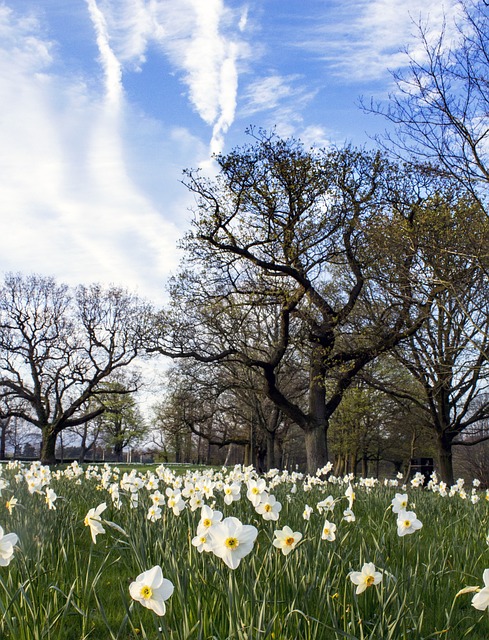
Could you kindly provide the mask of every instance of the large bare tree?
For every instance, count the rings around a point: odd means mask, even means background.
[[[92,398],[107,391],[102,383],[112,374],[131,365],[139,354],[149,314],[149,306],[127,291],[114,287],[105,289],[98,285],[80,286],[73,290],[49,277],[33,275],[8,274],[0,290],[0,395],[6,414],[24,420],[40,430],[42,440],[41,459],[44,463],[55,463],[56,437],[65,429],[83,424],[105,411],[104,405],[89,405]],[[137,375],[133,380],[132,390],[137,389]],[[125,388],[120,393],[127,393],[129,389]]]
[[[173,280],[171,308],[160,317],[160,340],[151,348],[167,355],[207,360],[236,360],[254,369],[261,376],[263,391],[287,418],[303,429],[309,473],[324,465],[328,458],[326,435],[330,418],[358,372],[368,363],[413,333],[428,313],[437,284],[429,281],[424,289],[411,286],[418,275],[416,214],[429,204],[428,191],[434,187],[428,174],[408,172],[387,162],[379,153],[369,153],[350,148],[330,150],[306,150],[297,140],[285,140],[261,131],[253,133],[255,142],[216,159],[220,173],[214,181],[194,171],[187,172],[186,185],[196,196],[195,225],[184,241],[187,258],[178,277]],[[307,390],[300,403],[289,396],[277,373],[292,351],[298,354],[307,376]],[[350,319],[363,304],[370,304],[370,316],[354,326]]]

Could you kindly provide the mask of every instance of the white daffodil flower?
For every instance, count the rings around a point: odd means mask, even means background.
[[[14,550],[14,546],[18,543],[18,538],[17,534],[13,533],[5,534],[3,529],[0,525],[0,566],[8,566],[13,556]]]
[[[349,576],[352,583],[357,586],[356,590],[356,594],[359,594],[363,592],[369,587],[380,583],[383,577],[382,573],[376,570],[374,563],[369,562],[363,565],[360,572],[351,572]]]
[[[174,590],[174,585],[168,580],[163,577],[161,566],[156,565],[152,568],[138,575],[135,581],[130,584],[129,589],[131,597],[145,607],[152,610],[159,616],[163,616],[166,611],[165,601],[170,598]]]
[[[285,525],[282,530],[275,530],[274,533],[275,538],[273,541],[273,545],[282,551],[283,555],[287,555],[295,548],[302,538],[303,533],[299,532],[293,532],[291,528]]]
[[[413,533],[418,530],[422,528],[422,523],[416,516],[415,512],[402,510],[398,514],[397,525],[398,529],[397,530],[398,536],[402,537],[402,536]]]
[[[85,517],[84,522],[85,526],[89,526],[92,538],[94,545],[96,542],[96,536],[106,532],[102,525],[100,515],[107,507],[105,502],[99,505],[95,508],[90,509]]]
[[[228,517],[209,528],[207,536],[207,542],[210,546],[210,550],[218,557],[222,559],[229,568],[236,569],[243,558],[251,552],[255,541],[259,531],[253,525],[244,525],[236,517]]]

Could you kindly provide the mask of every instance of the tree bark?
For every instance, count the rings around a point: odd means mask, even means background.
[[[307,462],[307,473],[314,475],[317,469],[322,468],[327,462],[328,458],[327,453],[326,430],[324,426],[320,425],[318,427],[305,431],[305,443]]]
[[[57,433],[48,425],[42,429],[41,460],[42,465],[52,465],[56,464],[56,458],[55,451],[56,447]]]
[[[437,439],[438,457],[440,479],[449,486],[454,484],[453,462],[452,453],[452,439],[445,434],[441,434]]]
[[[267,447],[266,451],[267,459],[267,466],[268,470],[276,468],[275,443],[275,438],[276,434],[275,431],[267,431]]]

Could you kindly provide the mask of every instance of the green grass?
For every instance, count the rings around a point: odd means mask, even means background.
[[[489,565],[489,548],[485,540],[489,529],[489,504],[484,497],[475,505],[457,495],[445,498],[428,490],[408,488],[407,493],[424,528],[400,539],[390,503],[398,489],[378,486],[372,489],[357,487],[353,510],[357,519],[350,523],[341,519],[347,504],[344,484],[323,483],[306,492],[298,480],[296,493],[290,493],[293,483],[288,479],[270,490],[283,505],[278,523],[263,521],[247,499],[243,484],[240,501],[224,505],[222,492],[215,490],[215,508],[257,527],[259,532],[254,548],[234,572],[212,553],[199,553],[191,544],[201,513],[187,508],[178,516],[163,505],[161,519],[152,523],[145,517],[151,502],[147,488],[140,488],[138,508],[130,508],[128,495],[121,490],[122,508],[114,508],[109,492],[101,486],[100,477],[51,478],[50,486],[57,492],[56,510],[48,510],[43,494],[29,494],[25,480],[13,478],[17,470],[4,469],[3,476],[10,484],[2,492],[3,502],[13,495],[20,501],[11,516],[4,507],[0,511],[0,524],[6,533],[16,532],[20,540],[9,566],[0,567],[0,638],[8,640],[127,640],[137,638],[183,640],[311,640],[315,639],[428,640],[486,640],[489,636],[489,615],[471,606],[472,593],[455,596],[464,586],[482,585],[482,573]],[[163,618],[130,599],[129,585],[138,574],[158,563],[175,588]],[[308,522],[302,518],[305,503],[313,507],[331,493],[337,500],[334,511],[326,516],[338,526],[334,542],[320,540],[325,516],[315,511]],[[358,595],[347,574],[361,569],[363,562],[373,562],[383,574],[383,581]],[[273,531],[286,525],[304,534],[301,543],[286,557],[272,545]],[[84,518],[88,510],[105,501],[109,507],[102,515],[106,532],[93,544]],[[168,486],[160,480],[160,493]]]

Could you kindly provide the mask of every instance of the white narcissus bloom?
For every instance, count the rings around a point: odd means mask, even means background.
[[[201,518],[198,525],[198,529],[205,531],[215,524],[221,521],[223,516],[222,512],[217,510],[213,510],[210,506],[204,505],[201,509]]]
[[[6,507],[10,514],[11,515],[13,510],[16,506],[18,504],[18,500],[13,496],[6,502]]]
[[[149,509],[147,515],[147,519],[151,521],[151,522],[155,522],[160,519],[161,519],[161,509],[160,507],[156,505],[152,505]]]
[[[96,542],[96,536],[99,534],[105,533],[105,530],[102,525],[100,515],[107,507],[105,502],[99,505],[95,508],[90,509],[85,517],[84,522],[85,526],[89,526],[92,538],[94,545]]]
[[[352,486],[350,482],[345,492],[345,496],[347,497],[349,503],[349,507],[348,507],[351,511],[355,498],[355,494]]]
[[[353,522],[357,519],[356,518],[352,510],[350,509],[346,509],[343,513],[343,519],[348,522]]]
[[[253,525],[244,525],[236,517],[227,517],[220,522],[214,525],[208,529],[207,540],[211,551],[217,556],[222,559],[229,568],[236,569],[242,559],[251,552],[255,541],[259,531]]]
[[[417,530],[422,529],[422,522],[417,519],[415,512],[402,510],[398,514],[397,525],[398,529],[397,530],[398,536],[402,537],[402,536],[413,533]]]
[[[313,512],[313,508],[306,504],[304,508],[303,515],[304,520],[305,520],[309,521],[310,519],[311,513]]]
[[[259,504],[255,507],[256,512],[262,516],[264,520],[273,521],[277,521],[279,517],[279,512],[281,511],[282,507],[281,503],[276,500],[275,496],[269,495],[264,491],[261,495],[261,500]]]
[[[274,531],[275,538],[273,541],[273,545],[281,550],[284,555],[287,555],[295,548],[302,538],[302,532],[293,532],[291,528],[285,525],[282,530],[278,530]]]
[[[52,510],[56,510],[55,502],[58,496],[57,495],[54,490],[48,487],[46,488],[45,497],[45,501],[48,506],[48,509]]]
[[[247,497],[253,505],[255,507],[257,507],[261,500],[261,495],[266,489],[266,483],[264,479],[261,478],[257,480],[250,479],[247,484]]]
[[[403,510],[406,510],[408,503],[408,498],[407,494],[396,493],[394,497],[391,502],[392,508],[393,513],[398,513]]]
[[[382,581],[383,576],[381,572],[377,571],[376,570],[374,563],[364,563],[360,572],[351,572],[349,575],[351,582],[357,586],[356,593],[359,594],[365,591],[370,586],[378,584]]]
[[[330,495],[322,501],[318,502],[316,506],[318,510],[319,514],[323,512],[323,510],[328,511],[333,511],[335,505],[335,501],[332,495]]]
[[[483,575],[484,587],[473,597],[471,602],[472,606],[479,610],[486,610],[489,606],[489,569],[484,569]]]
[[[225,504],[230,505],[234,501],[239,500],[241,495],[240,492],[240,486],[237,482],[233,482],[230,484],[226,484],[223,486],[224,500]]]
[[[8,566],[13,556],[14,550],[14,545],[16,545],[18,541],[18,536],[14,533],[5,534],[3,529],[0,525],[0,566]]]
[[[132,598],[137,601],[145,607],[152,610],[159,616],[163,616],[166,611],[165,601],[173,595],[174,587],[171,581],[163,578],[161,567],[157,565],[137,576],[136,580],[130,584],[129,591]]]
[[[198,552],[201,553],[204,551],[208,552],[211,551],[211,548],[207,541],[208,528],[206,529],[200,525],[197,531],[197,535],[191,541],[192,545],[196,547]]]
[[[326,519],[326,520],[323,526],[323,529],[321,538],[324,540],[330,541],[334,541],[336,537],[335,533],[337,528],[335,524],[330,522]]]

